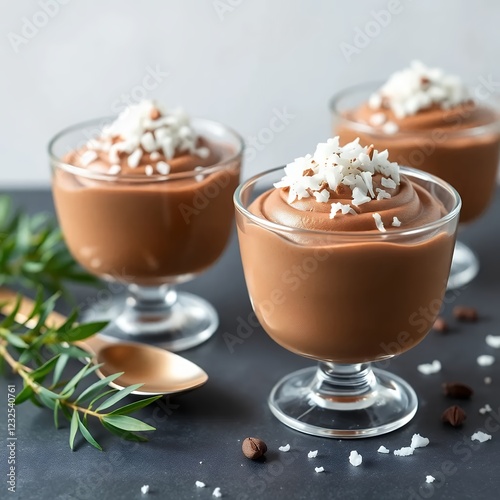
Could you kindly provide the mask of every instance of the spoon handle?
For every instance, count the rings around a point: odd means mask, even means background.
[[[22,296],[18,311],[16,312],[15,320],[21,323],[25,323],[28,328],[32,328],[37,324],[38,318],[34,317],[27,321],[35,305],[34,301],[26,296]],[[6,315],[10,314],[14,310],[18,293],[4,287],[0,287],[0,312]],[[91,355],[95,356],[99,350],[108,345],[109,343],[95,336],[84,340],[74,342],[75,345],[87,351]],[[49,313],[46,319],[47,326],[58,328],[66,322],[67,317],[55,311]]]

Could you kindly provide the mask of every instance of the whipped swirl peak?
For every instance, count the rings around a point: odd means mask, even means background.
[[[370,97],[369,106],[373,109],[390,108],[396,117],[400,119],[409,116],[414,115],[421,110],[429,108],[436,105],[444,109],[449,109],[469,100],[470,97],[464,84],[458,76],[444,73],[441,68],[429,68],[419,61],[413,61],[408,68],[395,72],[381,88]]]
[[[399,164],[388,161],[388,150],[380,152],[372,146],[360,146],[359,138],[343,146],[339,145],[339,136],[317,145],[314,155],[308,155],[296,159],[285,167],[285,176],[273,186],[288,190],[288,203],[292,204],[295,200],[299,200],[313,196],[318,203],[328,203],[331,198],[338,199],[338,194],[344,194],[346,189],[351,189],[351,205],[359,206],[374,200],[388,199],[392,197],[390,192],[400,185]],[[337,213],[348,214],[357,214],[350,204],[337,202],[331,203],[330,218],[334,218]],[[374,176],[378,178],[374,184]]]

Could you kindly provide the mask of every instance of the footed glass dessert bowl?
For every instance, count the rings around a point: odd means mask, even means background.
[[[361,146],[357,140],[342,147],[336,138],[318,146],[314,154],[296,160],[285,168],[278,168],[258,175],[239,186],[234,196],[238,234],[246,283],[253,308],[263,328],[278,344],[299,355],[317,360],[320,365],[292,373],[278,382],[269,395],[269,406],[274,415],[289,427],[308,434],[336,438],[359,438],[387,433],[404,425],[414,416],[418,404],[416,394],[409,384],[394,374],[370,366],[371,362],[385,360],[410,349],[424,338],[432,326],[435,317],[419,317],[419,308],[442,303],[451,264],[461,201],[455,189],[435,176],[388,162],[387,153]]]
[[[111,291],[118,289],[117,283],[125,285],[128,296],[117,295],[114,300],[98,303],[84,312],[87,320],[105,319],[111,322],[102,334],[113,338],[149,343],[174,351],[190,348],[207,340],[217,329],[218,317],[214,308],[204,299],[176,289],[175,285],[191,280],[214,264],[226,248],[234,218],[232,196],[239,181],[243,144],[241,137],[220,123],[198,118],[191,119],[181,110],[167,111],[153,101],[145,101],[126,109],[117,119],[96,120],[62,130],[50,143],[49,151],[52,174],[52,186],[57,215],[67,244],[74,258],[89,272],[108,282]]]
[[[460,232],[487,210],[494,195],[500,154],[500,104],[483,88],[467,89],[458,77],[444,73],[441,69],[429,68],[418,62],[413,62],[410,67],[393,74],[385,84],[377,83],[357,85],[336,94],[331,101],[331,110],[333,118],[333,133],[340,136],[342,141],[351,141],[358,136],[364,144],[372,144],[380,150],[387,149],[391,152],[391,157],[400,164],[424,170],[445,180],[456,188],[463,201],[460,220]],[[462,242],[457,241],[447,288],[453,289],[464,286],[476,276],[480,267],[478,258],[472,250]]]

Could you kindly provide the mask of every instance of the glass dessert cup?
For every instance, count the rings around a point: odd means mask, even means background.
[[[391,159],[401,164],[426,171],[452,184],[459,191],[463,204],[460,220],[460,233],[472,221],[478,218],[487,210],[494,197],[500,152],[500,108],[498,103],[492,99],[481,99],[479,94],[475,104],[490,109],[493,119],[484,124],[469,124],[472,114],[472,108],[466,106],[461,112],[449,117],[445,123],[436,123],[432,127],[397,131],[391,134],[383,131],[381,127],[362,122],[352,116],[354,111],[367,102],[370,96],[382,86],[381,82],[357,85],[335,94],[330,103],[333,120],[333,135],[340,135],[342,141],[347,142],[359,137],[361,143],[372,144],[380,151],[387,148],[391,153]],[[448,283],[448,290],[461,287],[472,281],[479,271],[479,262],[475,253],[462,242],[457,241]]]
[[[442,302],[450,269],[461,202],[458,193],[447,183],[427,173],[401,167],[401,173],[425,188],[443,205],[446,215],[437,221],[414,229],[360,232],[335,232],[301,229],[274,223],[251,212],[248,208],[256,198],[281,178],[283,171],[280,167],[258,175],[241,185],[235,192],[236,219],[244,273],[253,308],[264,330],[281,346],[297,354],[319,361],[319,366],[303,369],[286,376],[273,388],[268,401],[272,413],[287,426],[307,434],[335,438],[358,438],[384,434],[405,425],[416,413],[418,402],[414,390],[400,377],[371,366],[370,362],[388,359],[411,348],[425,338],[436,317],[420,317],[419,308],[432,306],[432,311],[438,311]]]
[[[218,163],[199,169],[160,175],[113,175],[93,171],[64,162],[68,153],[84,146],[89,139],[98,135],[103,126],[111,122],[112,118],[88,122],[65,129],[53,138],[48,147],[52,172],[52,187],[57,216],[67,244],[74,258],[89,272],[109,283],[108,288],[114,299],[100,301],[83,312],[84,320],[110,320],[109,326],[101,333],[115,339],[148,343],[174,351],[188,349],[206,341],[218,328],[218,317],[214,308],[205,300],[192,294],[176,290],[175,285],[191,280],[215,263],[224,251],[230,236],[234,215],[232,196],[239,181],[243,144],[240,136],[220,123],[194,117],[191,122],[198,135],[223,152]],[[127,297],[116,292],[127,289]]]

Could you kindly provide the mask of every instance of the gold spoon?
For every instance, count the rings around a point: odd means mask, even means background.
[[[202,368],[190,361],[178,355],[160,348],[139,343],[111,342],[95,335],[82,341],[73,343],[88,352],[93,362],[104,364],[95,373],[101,378],[120,372],[125,372],[108,385],[120,389],[139,383],[145,384],[139,389],[131,394],[150,396],[161,394],[171,394],[194,389],[201,386],[207,382],[209,376]],[[14,309],[18,294],[8,289],[0,287],[0,294],[1,312],[6,315],[10,314]],[[15,318],[18,323],[25,323],[34,307],[34,301],[23,296]],[[68,319],[61,314],[54,311],[49,314],[46,321],[47,326],[59,327]],[[35,327],[38,318],[34,318],[26,323],[26,327]]]

